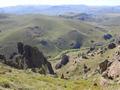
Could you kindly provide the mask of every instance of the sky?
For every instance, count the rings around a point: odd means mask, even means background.
[[[79,4],[90,5],[99,6],[104,5],[111,6],[120,5],[120,0],[0,0],[0,7],[14,6],[21,5],[61,5],[65,4],[63,5],[70,4],[76,4],[74,5]]]

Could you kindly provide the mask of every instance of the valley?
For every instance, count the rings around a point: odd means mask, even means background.
[[[16,6],[12,7],[0,8],[0,69],[0,90],[119,90],[120,88],[120,27],[120,15],[119,6],[113,7],[109,7],[105,6],[101,7],[84,6],[80,5],[56,6],[51,6],[46,6],[32,6],[26,7],[28,6]]]

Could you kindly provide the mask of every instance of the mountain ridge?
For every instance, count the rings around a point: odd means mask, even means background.
[[[89,13],[96,14],[96,13],[98,14],[99,12],[104,13],[109,13],[107,12],[111,13],[109,12],[114,13],[120,13],[120,6],[95,6],[79,5],[60,5],[56,6],[52,5],[54,6],[48,5],[30,5],[26,6],[22,5],[24,6],[13,6],[0,8],[0,12],[2,13],[21,14],[36,13],[46,14],[49,15],[47,14],[52,15],[56,15],[63,14],[67,12],[72,12],[85,13]]]

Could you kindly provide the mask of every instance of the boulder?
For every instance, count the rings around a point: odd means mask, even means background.
[[[69,56],[65,55],[64,54],[61,58],[61,61],[60,62],[56,64],[55,69],[59,69],[64,65],[66,65],[69,61]]]
[[[61,63],[62,65],[66,65],[69,61],[69,56],[65,55],[64,55],[62,57]]]
[[[112,38],[112,35],[110,34],[106,34],[102,37],[106,40],[108,40]]]
[[[114,49],[116,46],[116,44],[114,43],[110,43],[108,46],[109,49]]]
[[[62,65],[61,63],[57,63],[55,67],[55,69],[59,69],[63,66]]]

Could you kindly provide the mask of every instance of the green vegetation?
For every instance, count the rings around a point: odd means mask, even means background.
[[[115,17],[109,20],[99,22],[90,22],[71,19],[67,19],[53,16],[48,16],[36,14],[31,15],[27,14],[29,15],[7,15],[7,18],[0,19],[0,51],[3,55],[7,56],[16,51],[16,43],[19,41],[23,42],[24,44],[28,44],[39,48],[39,50],[43,52],[45,55],[49,57],[48,59],[51,63],[54,69],[54,70],[57,74],[56,76],[46,75],[42,75],[38,73],[33,73],[30,69],[26,70],[18,70],[0,63],[0,90],[119,90],[120,86],[118,84],[108,85],[107,87],[103,87],[99,84],[99,80],[101,76],[95,72],[99,64],[99,63],[103,61],[109,57],[110,59],[113,58],[113,54],[115,53],[116,49],[108,50],[103,54],[99,54],[94,56],[88,56],[88,59],[81,59],[80,54],[83,54],[87,52],[89,47],[93,44],[91,41],[100,42],[105,42],[106,44],[111,41],[105,41],[102,37],[105,33],[109,33],[113,35],[113,36],[117,33],[119,32],[119,26],[117,25],[113,25],[113,23],[108,23],[118,21],[116,22],[118,25],[119,21],[117,16],[117,18]],[[70,56],[70,61],[69,63],[58,70],[55,69],[55,65],[60,61],[61,57],[64,53]],[[83,67],[85,63],[91,70],[85,75],[83,72]],[[74,48],[74,44],[75,44],[78,43],[81,45],[81,48]],[[108,15],[103,18],[102,17],[98,17],[103,20],[104,19],[108,16],[110,17],[115,15]],[[66,79],[61,79],[61,78],[62,73]]]
[[[0,89],[3,90],[7,89],[9,90],[13,90],[13,89],[17,90],[21,89],[19,90],[49,90],[47,89],[52,90],[75,90],[73,89],[77,90],[86,89],[98,90],[101,88],[98,86],[94,86],[93,84],[95,83],[90,80],[73,80],[75,81],[71,80],[65,80],[57,78],[54,78],[49,76],[45,76],[35,73],[30,72],[32,71],[28,71],[16,70],[11,68],[3,65],[1,63],[0,65]],[[1,89],[2,88],[4,89]]]
[[[1,36],[0,40],[1,46],[2,47],[0,51],[5,54],[9,54],[10,52],[14,50],[13,47],[15,47],[16,43],[16,42],[21,41],[25,43],[25,44],[29,44],[33,46],[36,46],[47,55],[49,56],[50,55],[55,56],[60,52],[64,50],[73,48],[75,43],[76,44],[78,43],[83,46],[88,46],[92,43],[89,42],[92,40],[96,41],[103,40],[101,36],[105,33],[99,29],[96,29],[95,26],[82,22],[78,20],[70,20],[62,18],[49,16],[34,14],[35,15],[31,15],[27,14],[29,15],[8,15],[8,17],[4,19],[4,18],[0,20],[0,31],[1,29],[0,38]],[[95,39],[98,38],[97,40]]]

